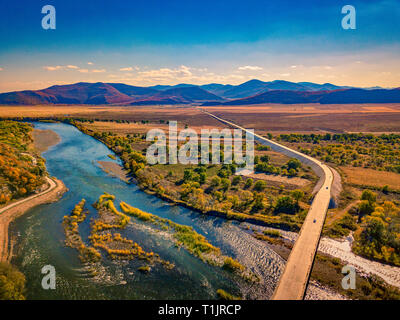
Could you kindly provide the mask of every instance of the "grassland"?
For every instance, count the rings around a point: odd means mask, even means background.
[[[358,186],[368,186],[375,187],[381,189],[386,186],[393,190],[400,190],[400,175],[399,173],[380,171],[366,168],[352,167],[339,167],[343,174],[347,183]]]
[[[262,134],[269,132],[276,134],[294,132],[298,133],[327,132],[335,133],[352,132],[400,132],[399,124],[400,120],[400,104],[357,104],[335,105],[303,104],[290,105],[268,104],[267,105],[249,106],[204,107],[205,110],[223,118],[234,122],[247,128],[252,128]]]

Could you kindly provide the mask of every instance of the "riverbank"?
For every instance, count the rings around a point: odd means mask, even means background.
[[[47,189],[38,194],[33,195],[8,205],[0,210],[0,262],[5,261],[10,261],[11,257],[9,250],[10,245],[9,244],[8,228],[10,223],[30,209],[38,205],[57,201],[67,189],[62,181],[55,178],[51,178],[46,177],[48,187]]]
[[[354,240],[351,234],[350,236],[340,239],[333,239],[325,237],[322,237],[319,244],[318,252],[339,259],[345,263],[353,266],[360,276],[376,276],[380,278],[390,285],[400,289],[400,267],[393,266],[375,261],[370,260],[357,255],[351,251],[352,243]],[[289,243],[294,244],[299,234],[289,231],[279,230],[280,235],[283,240]],[[274,230],[267,228],[257,227],[257,231],[262,233],[265,230]]]

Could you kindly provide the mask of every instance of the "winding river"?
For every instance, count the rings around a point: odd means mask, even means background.
[[[10,228],[10,234],[15,241],[13,263],[17,265],[27,278],[27,299],[216,299],[216,290],[221,288],[233,294],[253,299],[265,299],[270,297],[284,266],[283,260],[264,243],[254,239],[245,226],[218,218],[205,216],[185,208],[171,205],[151,195],[146,194],[135,185],[126,183],[105,173],[96,161],[113,161],[107,156],[113,153],[102,143],[82,133],[73,126],[60,123],[34,123],[36,128],[54,130],[62,140],[43,154],[49,174],[63,180],[69,190],[58,202],[39,206],[31,210],[15,221]],[[254,285],[247,284],[241,279],[220,268],[208,265],[181,248],[177,248],[172,241],[149,227],[139,223],[131,223],[120,234],[135,241],[147,251],[153,251],[163,258],[175,264],[175,269],[167,270],[160,265],[155,265],[149,274],[140,273],[136,269],[143,264],[135,260],[128,262],[114,262],[104,258],[99,268],[100,277],[93,278],[78,258],[78,252],[74,249],[66,247],[62,223],[63,216],[68,215],[77,203],[84,197],[90,212],[88,218],[80,227],[82,238],[86,243],[90,230],[90,219],[96,217],[97,213],[90,205],[104,192],[116,195],[116,204],[122,201],[140,209],[194,228],[197,232],[203,235],[214,245],[220,248],[223,254],[236,258],[261,278],[261,283]],[[41,285],[42,278],[41,268],[46,265],[55,266],[57,285],[55,290],[44,290]]]

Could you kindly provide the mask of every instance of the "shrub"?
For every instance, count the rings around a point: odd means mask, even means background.
[[[0,300],[25,300],[24,294],[25,288],[25,284],[26,280],[23,274],[9,264],[5,263],[0,263]]]
[[[246,188],[250,188],[251,187],[253,183],[253,179],[249,178],[250,179],[247,179],[244,187]]]
[[[239,297],[234,296],[228,293],[222,289],[218,289],[217,292],[217,294],[221,300],[241,300],[241,298]]]
[[[242,180],[241,176],[237,175],[238,176],[234,176],[232,180],[232,185],[236,185],[240,183]]]
[[[298,211],[299,207],[295,200],[290,197],[286,196],[282,196],[277,199],[274,210],[275,213],[281,213],[294,214]]]
[[[290,169],[293,169],[297,171],[301,166],[301,162],[297,159],[295,158],[290,159],[287,163],[287,166],[290,172]]]
[[[216,187],[218,187],[221,183],[221,178],[217,176],[214,176],[211,181],[211,186]]]
[[[254,190],[258,191],[262,191],[266,188],[266,184],[267,185],[265,181],[261,180],[259,180],[255,183],[254,188]]]
[[[228,257],[224,260],[223,268],[227,270],[233,272],[238,271],[242,271],[246,268],[237,261],[232,258]]]
[[[229,179],[225,178],[222,178],[221,181],[222,187],[224,191],[227,191],[230,187],[231,183]]]
[[[365,200],[369,201],[370,204],[372,204],[376,202],[376,194],[370,190],[367,189],[363,191],[361,196],[361,200]]]
[[[387,195],[389,192],[389,187],[390,186],[386,185],[382,187],[382,192]]]
[[[280,231],[276,230],[272,230],[266,229],[268,230],[264,230],[263,233],[268,236],[272,237],[277,238],[281,237],[281,235]]]

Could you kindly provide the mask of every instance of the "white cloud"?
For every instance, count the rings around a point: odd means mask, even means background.
[[[95,69],[90,72],[94,73],[102,73],[106,72],[106,69]]]
[[[61,66],[57,65],[59,66],[44,66],[43,68],[49,71],[53,71],[60,70],[64,68],[65,67]]]
[[[288,77],[292,74],[288,73],[281,73],[283,74],[279,74],[279,76],[284,77]]]
[[[44,66],[43,68],[48,71],[66,70],[79,70],[79,67],[74,65],[68,65],[64,66],[60,65],[55,65],[57,66]]]
[[[93,62],[87,62],[88,65],[93,65]]]
[[[190,77],[193,75],[189,67],[183,65],[178,68],[172,69],[168,68],[152,69],[154,70],[143,71],[139,72],[140,75],[146,77],[156,79],[168,79],[185,78]]]
[[[90,71],[87,69],[79,69],[78,71],[82,73],[87,73]]]
[[[118,70],[123,71],[133,71],[133,68],[131,67],[124,67],[126,68],[121,68]]]
[[[3,71],[4,69],[0,67],[0,71]]]
[[[248,66],[242,66],[238,68],[238,70],[243,71],[258,71],[263,69],[262,67],[256,66],[252,66],[246,65]]]

